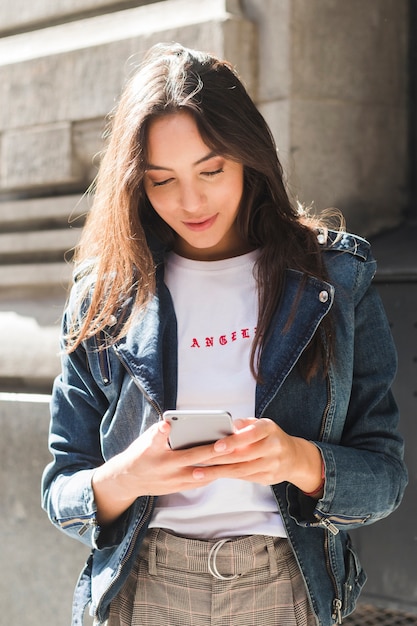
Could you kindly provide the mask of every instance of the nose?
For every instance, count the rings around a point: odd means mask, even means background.
[[[179,199],[181,208],[188,213],[193,213],[197,212],[201,209],[203,202],[203,195],[200,188],[198,184],[194,183],[188,183],[182,185],[180,191],[180,197]]]

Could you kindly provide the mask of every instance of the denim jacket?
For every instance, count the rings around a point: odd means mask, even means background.
[[[305,495],[291,483],[279,483],[271,486],[319,625],[330,626],[352,612],[366,576],[352,547],[348,531],[384,518],[399,505],[408,478],[403,461],[403,442],[397,431],[398,411],[390,389],[396,370],[396,352],[381,301],[371,283],[376,269],[368,241],[346,233],[338,237],[331,233],[322,248],[329,274],[329,283],[293,270],[287,270],[281,304],[276,311],[260,363],[261,382],[256,389],[256,417],[269,417],[288,433],[312,441],[319,447],[325,466],[325,490],[319,502]],[[74,596],[72,626],[81,626],[86,604],[99,621],[105,620],[110,602],[128,577],[152,514],[156,497],[140,497],[114,524],[101,530],[98,525],[91,481],[94,468],[124,449],[161,416],[164,410],[176,407],[177,371],[177,347],[176,320],[170,294],[163,281],[163,264],[158,265],[157,292],[145,312],[122,339],[102,350],[97,349],[106,339],[106,333],[85,342],[73,354],[63,354],[62,373],[55,381],[51,404],[50,449],[54,458],[43,474],[43,505],[54,525],[71,536],[91,546],[93,551],[80,577]],[[318,375],[308,384],[296,364],[329,309],[333,308],[335,340],[334,357],[326,377]],[[76,282],[63,322],[78,300]],[[290,312],[294,319],[289,329],[285,326]]]

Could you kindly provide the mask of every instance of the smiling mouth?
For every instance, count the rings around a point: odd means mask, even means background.
[[[199,221],[191,221],[183,222],[184,226],[191,230],[195,232],[203,231],[209,228],[213,225],[217,218],[217,213],[216,215]]]

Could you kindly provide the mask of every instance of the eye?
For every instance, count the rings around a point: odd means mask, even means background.
[[[163,186],[167,184],[173,180],[174,179],[170,178],[162,181],[156,181],[152,180],[150,181],[153,188],[154,187],[159,187]]]
[[[207,177],[213,177],[224,172],[223,168],[220,168],[214,171],[202,172],[202,176],[203,175]]]

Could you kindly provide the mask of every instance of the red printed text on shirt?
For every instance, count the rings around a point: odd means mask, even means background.
[[[223,334],[218,336],[209,336],[202,338],[194,337],[191,342],[190,348],[208,348],[216,346],[214,345],[226,346],[227,344],[242,340],[253,339],[257,328],[252,329],[248,328],[243,328],[237,331],[233,331],[227,334]]]

